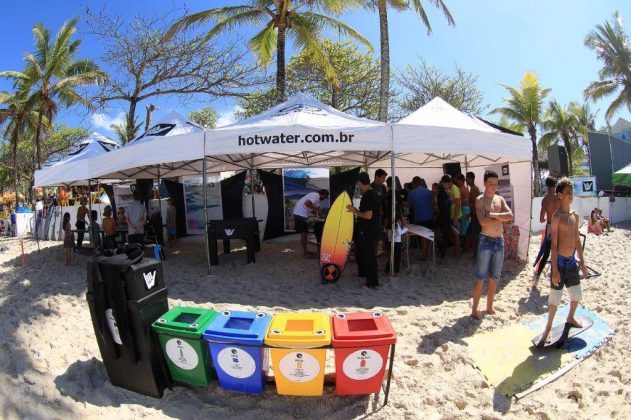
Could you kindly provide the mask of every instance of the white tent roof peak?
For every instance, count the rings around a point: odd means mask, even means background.
[[[144,142],[154,140],[152,139],[168,136],[172,136],[197,132],[202,132],[203,128],[192,122],[176,111],[171,111],[145,132],[128,143],[125,146],[133,145]]]
[[[492,132],[500,132],[500,131],[486,124],[474,117],[457,109],[440,97],[436,97],[420,108],[399,121],[399,124],[421,125],[439,127],[445,127]]]
[[[96,157],[121,147],[115,142],[97,132],[93,132],[85,139],[80,142],[79,147],[65,158],[41,170],[36,171],[35,176],[35,186],[71,185],[72,184],[79,185],[91,178],[89,167],[89,159]]]
[[[230,125],[219,128],[230,130],[238,127],[259,126],[278,126],[299,125],[321,127],[330,127],[365,126],[368,124],[376,126],[386,124],[345,113],[321,102],[310,94],[301,92],[294,95],[286,101],[273,107],[268,110],[256,115]]]

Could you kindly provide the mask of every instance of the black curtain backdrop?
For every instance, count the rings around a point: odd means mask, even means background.
[[[337,197],[344,191],[348,192],[349,196],[353,198],[355,188],[360,171],[360,167],[353,168],[354,169],[337,174],[330,175],[330,200],[331,206]]]
[[[100,184],[101,188],[102,187],[106,194],[110,202],[110,206],[112,207],[112,216],[115,220],[117,215],[116,210],[116,206],[114,193],[112,185],[104,184]]]
[[[221,191],[222,203],[223,219],[243,218],[243,193],[247,171],[245,170],[231,177],[221,181]]]
[[[268,202],[268,212],[266,226],[263,240],[270,239],[286,235],[284,228],[284,211],[283,198],[282,175],[275,174],[262,170],[258,170],[259,176],[264,186]]]
[[[183,184],[178,182],[163,179],[162,181],[167,189],[170,198],[174,199],[176,210],[176,216],[177,238],[186,236],[187,232],[185,208],[185,201]]]
[[[136,179],[136,188],[140,193],[140,201],[144,204],[146,209],[149,210],[148,207],[149,200],[151,200],[153,196],[152,193],[153,183],[153,179]]]

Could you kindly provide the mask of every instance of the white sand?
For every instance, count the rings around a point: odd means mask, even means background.
[[[381,278],[382,288],[376,291],[362,290],[350,276],[355,264],[349,266],[340,283],[323,287],[318,280],[316,260],[302,260],[296,238],[265,242],[255,265],[247,265],[244,250],[221,257],[210,278],[206,273],[203,237],[192,237],[179,241],[180,255],[171,256],[163,265],[172,306],[179,305],[278,312],[301,310],[336,312],[379,308],[389,316],[399,336],[389,405],[381,408],[382,396],[335,397],[333,386],[326,386],[324,397],[310,398],[278,396],[270,384],[262,397],[221,390],[214,382],[209,388],[176,387],[161,399],[152,399],[113,386],[108,382],[93,332],[86,300],[85,257],[76,257],[72,268],[63,267],[63,250],[60,243],[41,242],[41,252],[33,241],[26,241],[27,267],[21,268],[19,241],[3,239],[0,244],[11,249],[0,256],[0,319],[4,330],[0,335],[0,416],[4,418],[43,417],[47,418],[90,417],[126,418],[139,417],[212,418],[222,417],[259,418],[352,418],[368,416],[376,418],[478,417],[594,418],[613,417],[628,418],[631,411],[631,333],[629,300],[631,295],[631,224],[626,223],[607,236],[587,238],[587,264],[605,273],[599,278],[584,281],[584,306],[597,312],[616,332],[616,336],[596,353],[560,379],[518,402],[497,395],[470,361],[463,337],[536,318],[547,309],[547,282],[542,280],[542,295],[529,293],[530,267],[508,262],[497,299],[497,314],[476,322],[469,319],[471,282],[474,265],[471,260],[449,257],[440,263],[434,275],[430,263],[413,260],[410,270],[397,279]],[[531,241],[530,256],[536,255],[540,241],[538,236]],[[329,352],[329,372],[334,360]],[[383,270],[384,258],[378,262]]]

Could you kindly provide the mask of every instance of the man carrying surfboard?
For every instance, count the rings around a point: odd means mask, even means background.
[[[552,267],[551,288],[548,301],[549,306],[547,323],[541,339],[537,346],[542,348],[547,344],[548,338],[557,309],[561,302],[564,285],[568,290],[570,305],[563,336],[567,336],[570,328],[582,328],[582,325],[574,317],[578,304],[582,298],[582,291],[580,283],[579,266],[584,278],[589,274],[585,262],[579,232],[580,216],[570,208],[573,198],[573,188],[572,181],[565,176],[557,183],[556,192],[561,204],[559,209],[551,219],[551,263]],[[578,252],[579,262],[574,258]]]
[[[370,178],[367,173],[363,172],[358,175],[358,186],[362,193],[359,210],[348,203],[347,210],[357,216],[356,233],[356,258],[358,266],[358,277],[364,277],[368,280],[362,287],[372,288],[379,287],[377,262],[375,256],[375,243],[377,243],[381,235],[381,228],[379,214],[381,207],[380,199],[370,184]]]
[[[295,205],[293,213],[295,231],[301,234],[301,243],[303,250],[303,258],[310,258],[311,256],[307,249],[308,225],[307,220],[311,212],[315,212],[319,211],[321,202],[329,197],[329,191],[325,189],[322,189],[318,191],[309,193],[302,197]],[[318,256],[314,255],[314,259]]]

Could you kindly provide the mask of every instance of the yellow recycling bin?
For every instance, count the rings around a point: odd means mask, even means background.
[[[310,396],[318,396],[323,394],[324,374],[326,363],[326,349],[317,348],[330,345],[331,339],[331,319],[329,315],[321,313],[285,313],[274,315],[265,339],[265,344],[272,347],[277,347],[270,350],[276,385],[278,394],[287,395]]]

